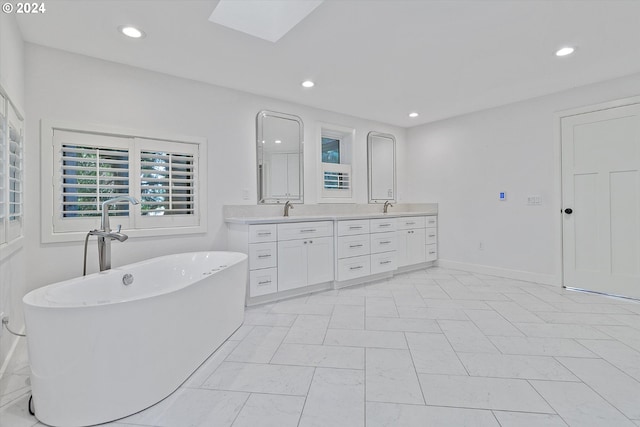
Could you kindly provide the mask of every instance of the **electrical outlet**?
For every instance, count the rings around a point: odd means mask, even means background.
[[[479,244],[478,249],[479,251],[483,251],[484,250],[484,246],[483,241],[480,241]]]

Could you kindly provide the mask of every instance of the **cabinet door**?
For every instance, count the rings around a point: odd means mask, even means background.
[[[311,239],[306,246],[307,254],[307,284],[311,285],[334,280],[334,249],[332,237],[317,238]]]
[[[407,255],[409,264],[415,264],[422,263],[426,261],[425,237],[425,229],[413,229],[409,235],[408,233],[407,246]]]
[[[412,264],[409,262],[407,249],[408,245],[408,239],[411,234],[411,230],[399,230],[396,235],[397,239],[396,254],[397,263],[398,267],[401,267]]]
[[[307,244],[302,240],[292,240],[290,241],[278,242],[278,291],[282,291],[302,287],[307,285]]]

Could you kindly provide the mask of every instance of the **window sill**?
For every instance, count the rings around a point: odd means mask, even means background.
[[[122,229],[122,233],[132,238],[157,237],[197,234],[204,234],[208,231],[206,225],[201,225],[197,226],[175,227],[169,228],[135,229]],[[75,242],[79,242],[84,241],[86,235],[90,230],[83,231],[54,233],[50,231],[42,235],[42,244],[52,243]]]

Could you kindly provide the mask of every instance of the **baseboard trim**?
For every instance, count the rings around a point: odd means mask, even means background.
[[[440,259],[438,261],[438,266],[445,268],[465,271],[475,273],[484,274],[508,278],[512,279],[532,282],[559,287],[562,286],[561,278],[554,275],[550,275],[517,270],[506,269],[502,268],[475,264],[466,263],[455,261]]]

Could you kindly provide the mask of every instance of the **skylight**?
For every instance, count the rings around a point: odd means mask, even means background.
[[[275,43],[321,4],[325,0],[308,0],[304,1],[288,0],[245,0],[241,1],[233,0],[220,0],[218,4],[209,18],[210,21],[248,34]]]

